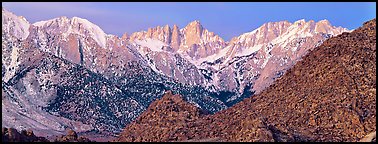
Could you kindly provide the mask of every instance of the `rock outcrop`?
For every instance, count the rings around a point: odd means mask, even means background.
[[[67,134],[65,135],[63,135],[54,140],[54,142],[93,142],[87,138],[82,136],[78,137],[77,133],[71,129],[67,129]]]
[[[67,135],[63,135],[59,137],[54,140],[50,141],[44,137],[41,137],[35,136],[33,131],[31,130],[23,130],[19,133],[16,129],[3,127],[2,130],[2,142],[94,142],[83,136],[78,137],[77,133],[71,129],[67,129]]]
[[[39,137],[35,136],[32,130],[23,130],[19,133],[16,129],[12,128],[8,128],[2,127],[2,142],[50,142],[45,138],[43,137]]]

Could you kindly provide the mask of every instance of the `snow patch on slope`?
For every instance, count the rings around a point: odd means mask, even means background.
[[[228,46],[224,48],[217,53],[214,54],[204,58],[201,58],[195,61],[194,62],[195,65],[199,65],[203,62],[205,61],[209,62],[213,62],[220,58],[224,57],[224,55],[225,57],[227,53],[230,47],[231,46]]]
[[[166,46],[166,44],[164,44],[164,42],[154,39],[146,38],[148,39],[142,40],[135,40],[135,43],[143,47],[147,47],[152,51],[160,52],[164,51],[162,49],[163,46]]]
[[[9,70],[6,74],[5,72],[4,81],[8,81],[14,74],[15,76],[16,70],[18,67],[18,66],[21,62],[17,60],[19,56],[19,49],[17,47],[13,47],[12,49],[11,56],[11,62],[9,66],[5,68]]]
[[[261,49],[263,46],[262,44],[257,44],[259,45],[256,45],[252,47],[243,49],[243,50],[235,54],[235,56],[244,56],[249,55]]]

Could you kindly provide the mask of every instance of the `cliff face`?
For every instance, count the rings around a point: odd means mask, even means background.
[[[219,112],[213,115],[199,115],[191,126],[183,125],[172,120],[184,118],[182,116],[178,117],[180,112],[186,113],[184,109],[177,109],[176,114],[170,113],[178,104],[170,103],[170,99],[164,99],[151,105],[149,109],[154,109],[146,112],[129,126],[125,128],[117,141],[174,141],[193,140],[240,141],[358,141],[372,132],[376,131],[376,23],[374,19],[350,33],[345,33],[329,39],[306,55],[272,85],[258,94],[239,103],[228,109]],[[149,125],[149,121],[155,121],[154,125]],[[138,131],[143,133],[133,133]],[[174,136],[180,134],[184,136]]]
[[[183,28],[181,30],[176,24],[172,28],[167,25],[163,27],[159,26],[152,28],[150,28],[146,31],[136,32],[130,35],[129,39],[132,41],[138,40],[151,39],[159,40],[170,47],[164,50],[171,52],[177,52],[187,56],[191,59],[196,59],[203,58],[216,53],[222,48],[226,46],[226,42],[220,37],[212,32],[209,31],[203,27],[199,21],[193,21]]]

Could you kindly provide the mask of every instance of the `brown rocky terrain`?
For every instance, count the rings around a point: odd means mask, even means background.
[[[213,115],[204,115],[197,109],[189,104],[182,102],[177,95],[166,94],[163,98],[155,102],[136,120],[125,128],[123,132],[116,141],[237,141],[318,141],[325,142],[330,141],[355,142],[376,131],[376,18],[350,33],[345,33],[329,39],[306,55],[272,85],[258,94],[246,99],[230,108],[219,112]]]
[[[184,101],[180,95],[173,95],[169,90],[162,98],[152,103],[148,109],[135,121],[126,127],[125,131],[121,135],[116,141],[167,141],[225,141],[225,139],[221,137],[226,125],[222,124],[222,119],[214,119],[204,111],[201,110],[197,107]],[[255,140],[260,141],[273,141],[272,135],[268,130],[265,124],[258,120],[254,120],[249,123],[251,127],[256,127],[257,131],[250,134],[252,136],[253,134]]]
[[[189,139],[195,137],[195,133],[188,133],[187,129],[195,126],[199,121],[198,120],[200,116],[204,115],[204,112],[199,109],[199,108],[184,101],[180,95],[173,95],[169,90],[162,98],[158,100],[153,102],[146,111],[131,124],[126,127],[130,130],[125,133],[131,137],[125,137],[125,141],[173,141]],[[148,137],[143,137],[147,135],[151,135]],[[143,127],[143,129],[140,128]]]
[[[41,137],[35,136],[33,131],[31,130],[23,130],[19,133],[16,129],[12,128],[7,128],[3,127],[2,130],[2,142],[50,142],[50,141],[44,137]],[[79,138],[77,134],[77,133],[71,129],[68,129],[67,131],[67,135],[63,135],[59,137],[52,141],[51,142],[91,142],[88,138],[80,136]]]

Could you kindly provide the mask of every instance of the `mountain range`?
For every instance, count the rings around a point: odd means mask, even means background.
[[[251,97],[247,98],[231,107],[211,115],[205,113],[197,107],[184,101],[181,95],[175,95],[169,91],[160,99],[152,103],[146,111],[139,117],[125,128],[121,134],[115,141],[141,142],[139,141],[181,141],[202,142],[206,141],[257,142],[351,142],[362,141],[367,142],[376,141],[376,19],[365,22],[361,28],[359,28],[350,33],[344,33],[326,40],[319,46],[309,52],[282,76],[266,89]]]
[[[23,16],[18,16],[2,8],[2,15],[2,126],[13,127],[19,130],[29,128],[33,129],[38,136],[46,136],[62,134],[68,127],[80,133],[100,133],[106,135],[117,135],[128,124],[134,120],[146,110],[152,102],[161,98],[167,90],[171,90],[174,94],[181,94],[184,100],[210,114],[226,109],[240,102],[244,99],[260,93],[283,75],[309,52],[331,37],[350,31],[344,28],[332,26],[326,19],[318,22],[301,20],[291,23],[287,21],[269,22],[252,31],[231,39],[228,43],[219,36],[203,27],[199,21],[193,21],[183,28],[166,26],[160,26],[143,31],[130,34],[125,34],[121,37],[105,33],[101,28],[85,19],[74,17],[70,18],[60,17],[31,24]]]

